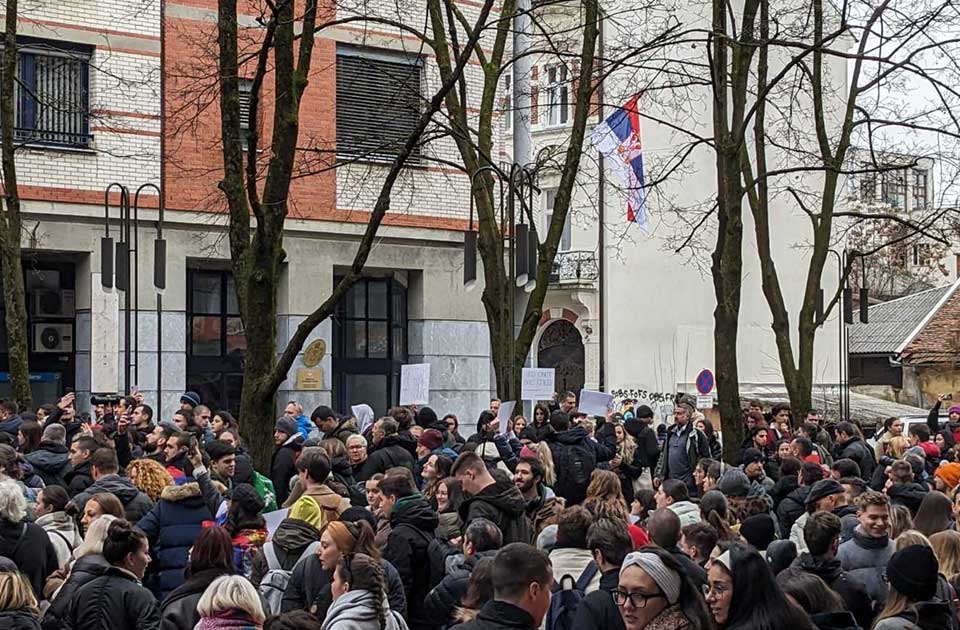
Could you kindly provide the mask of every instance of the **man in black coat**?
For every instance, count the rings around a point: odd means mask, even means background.
[[[555,432],[549,435],[547,439],[554,462],[557,478],[554,488],[557,495],[564,498],[568,506],[580,504],[585,498],[591,475],[597,464],[608,461],[616,456],[617,452],[615,430],[609,422],[596,432],[596,440],[591,440],[585,428],[578,426],[571,428],[569,416],[561,411],[552,413],[550,421]]]
[[[494,558],[492,577],[494,592],[493,599],[485,603],[474,620],[454,627],[458,630],[534,630],[540,627],[550,606],[553,578],[551,565],[547,554],[527,544],[514,543],[504,547]]]
[[[839,517],[829,512],[816,512],[808,517],[803,533],[808,551],[800,554],[793,565],[824,580],[827,585],[843,599],[845,606],[854,616],[859,626],[863,628],[872,628],[874,617],[871,600],[864,585],[858,580],[842,569],[840,561],[835,558],[841,531],[841,521]]]
[[[634,417],[625,417],[624,428],[634,439],[637,445],[637,449],[640,454],[643,467],[650,470],[652,476],[657,463],[660,452],[660,447],[656,433],[652,427],[654,416],[653,410],[648,405],[639,405],[632,413]]]
[[[780,502],[776,510],[777,518],[780,528],[780,539],[789,539],[791,526],[805,513],[806,499],[812,485],[823,478],[822,468],[814,462],[804,462],[801,466],[801,470],[799,474],[799,487],[786,495]]]
[[[411,476],[394,473],[388,475],[379,483],[383,496],[382,511],[392,527],[382,556],[396,568],[402,580],[408,606],[408,620],[411,628],[429,628],[425,612],[425,600],[432,587],[430,571],[426,570],[429,547],[439,522],[437,513],[413,485]]]
[[[116,452],[108,447],[102,447],[93,452],[90,461],[94,483],[85,490],[72,498],[69,505],[75,505],[78,511],[82,513],[87,502],[93,495],[99,492],[108,492],[117,497],[123,505],[126,519],[132,523],[136,523],[154,507],[153,501],[136,487],[130,479],[119,475],[119,465]]]
[[[504,543],[522,542],[531,543],[533,534],[529,518],[526,513],[527,503],[517,485],[508,477],[495,479],[480,456],[472,452],[465,452],[459,456],[451,471],[451,475],[460,481],[466,497],[458,510],[465,526],[478,518],[484,518],[493,522],[502,531]]]
[[[426,599],[424,610],[429,623],[438,627],[446,627],[450,625],[456,608],[467,592],[471,574],[481,559],[494,557],[502,545],[502,534],[497,526],[487,519],[480,518],[473,521],[466,529],[463,536],[463,554],[457,554],[447,559],[446,574],[439,584],[431,590]]]
[[[98,448],[98,444],[92,436],[81,435],[74,439],[69,451],[69,460],[72,467],[71,471],[64,474],[67,485],[68,494],[72,497],[84,491],[93,484],[92,469],[90,459],[94,451]]]
[[[849,422],[841,422],[836,425],[837,443],[835,447],[834,458],[836,460],[847,458],[855,462],[859,467],[861,473],[860,477],[865,480],[870,480],[876,466],[875,452],[864,441],[859,435],[853,424]]]
[[[414,472],[415,458],[401,442],[398,422],[392,418],[384,418],[376,422],[373,427],[372,434],[373,446],[369,449],[367,458],[355,477],[357,481],[366,481],[376,474],[385,474],[388,469],[397,466],[403,466]]]
[[[618,608],[611,593],[619,587],[619,574],[624,559],[633,549],[633,543],[626,526],[625,522],[609,519],[601,519],[591,525],[587,534],[587,546],[593,554],[594,560],[601,571],[600,588],[586,595],[578,605],[573,624],[572,630],[594,630],[600,628],[608,630],[624,630],[624,624]]]
[[[24,458],[30,463],[46,485],[59,485],[66,488],[66,474],[70,472],[70,453],[65,444],[66,438],[66,432],[63,426],[59,424],[52,424],[44,429],[41,440],[36,450],[26,454]]]
[[[277,505],[282,505],[290,495],[290,480],[298,474],[295,464],[298,453],[302,450],[303,438],[298,429],[296,419],[282,416],[275,423],[274,439],[276,447],[272,456],[270,477],[274,487]]]

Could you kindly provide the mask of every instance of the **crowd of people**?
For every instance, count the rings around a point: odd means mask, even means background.
[[[185,392],[172,418],[158,418],[139,394],[98,402],[91,415],[78,413],[73,394],[31,412],[10,401],[0,402],[0,628],[15,630],[249,630],[673,630],[738,629],[749,630],[960,630],[960,405],[952,406],[941,423],[939,400],[925,424],[911,425],[889,418],[869,444],[857,423],[827,423],[815,409],[798,418],[786,404],[767,409],[754,400],[743,413],[744,442],[723,448],[722,433],[684,396],[678,396],[670,422],[656,427],[652,409],[628,400],[602,418],[581,414],[572,392],[534,406],[532,415],[500,420],[498,399],[479,414],[474,428],[462,431],[459,417],[399,406],[378,417],[369,405],[356,405],[348,416],[322,405],[309,415],[293,400],[274,423],[274,448],[269,467],[258,468],[245,447],[240,423],[230,413],[205,406],[195,392]]]

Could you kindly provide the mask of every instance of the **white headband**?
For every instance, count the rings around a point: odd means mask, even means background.
[[[638,566],[650,576],[664,593],[670,605],[676,604],[680,594],[681,582],[680,575],[666,566],[658,555],[648,552],[642,552],[629,553],[625,558],[620,571],[621,576],[626,569],[632,566]]]

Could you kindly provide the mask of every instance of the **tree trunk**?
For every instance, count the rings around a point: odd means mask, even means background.
[[[27,315],[26,311],[21,256],[21,212],[15,158],[15,84],[17,61],[17,28],[18,0],[9,0],[6,4],[6,14],[0,85],[0,160],[2,164],[4,195],[4,212],[0,224],[0,269],[2,273],[9,366],[12,395],[22,409],[32,410],[33,404],[29,381]]]

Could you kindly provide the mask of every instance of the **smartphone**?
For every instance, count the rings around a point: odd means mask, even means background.
[[[943,400],[950,401],[948,400],[953,400],[953,393],[948,393],[943,396]]]

